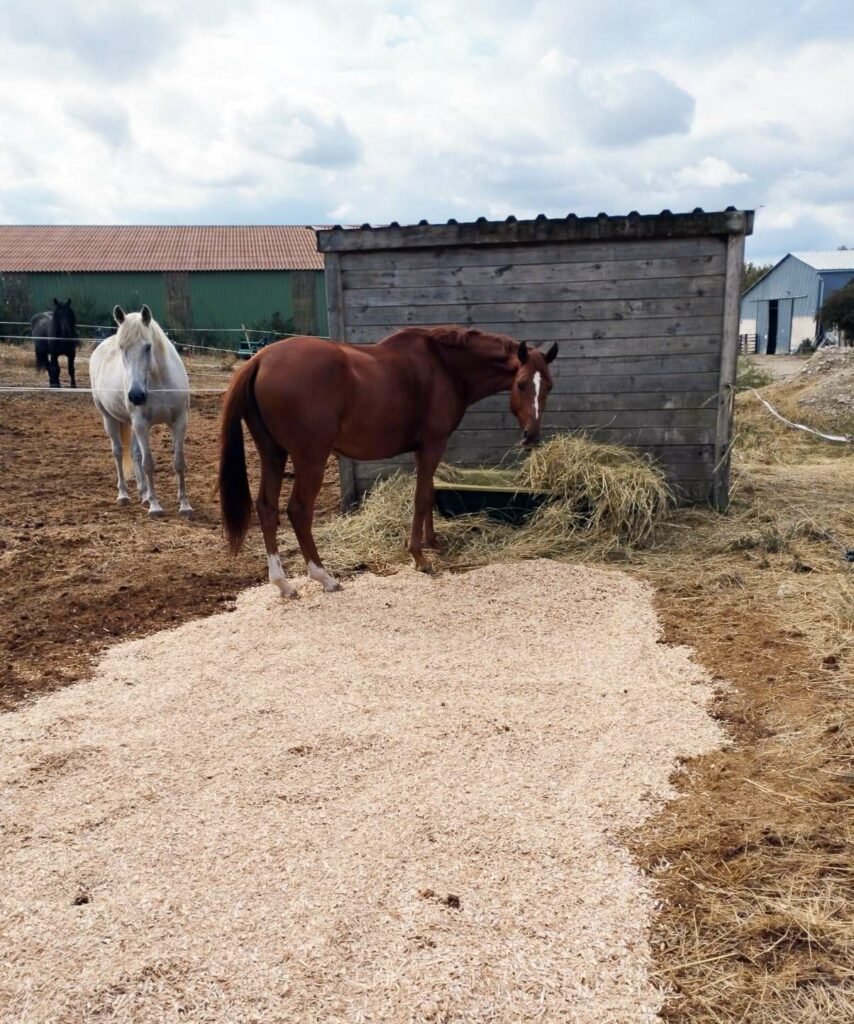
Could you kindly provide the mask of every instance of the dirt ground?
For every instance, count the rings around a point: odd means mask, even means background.
[[[219,394],[194,395],[186,447],[188,492],[196,514],[188,522],[178,516],[168,430],[160,426],[154,434],[159,494],[168,516],[152,522],[140,505],[121,508],[116,504],[115,470],[109,443],[90,395],[63,389],[61,396],[51,392],[33,368],[29,349],[0,344],[0,384],[43,387],[43,393],[0,394],[0,595],[0,708],[85,676],[98,652],[116,640],[141,635],[227,607],[240,589],[266,578],[266,565],[259,533],[254,531],[242,555],[235,559],[227,553],[220,533],[218,505],[215,493]],[[192,387],[225,388],[230,374],[211,360],[198,357],[187,361]],[[318,504],[319,516],[338,509],[337,467],[331,463]],[[78,386],[88,388],[88,365],[79,359]],[[282,543],[285,551],[292,538],[283,528]]]
[[[762,371],[776,381],[784,381],[790,379],[799,373],[808,359],[806,356],[784,355],[760,355],[751,355],[750,361]]]
[[[739,400],[736,498],[728,516],[690,509],[677,514],[653,549],[633,555],[624,568],[657,586],[657,607],[669,641],[690,644],[721,685],[715,711],[734,742],[727,749],[689,761],[676,781],[684,796],[630,839],[638,860],[652,872],[664,901],[652,938],[658,953],[658,981],[669,993],[664,1013],[669,1022],[826,1024],[854,1020],[854,790],[854,720],[851,703],[854,656],[854,569],[844,560],[846,548],[854,548],[854,459],[806,438],[795,438],[745,397]],[[198,514],[186,524],[171,512],[165,522],[149,523],[140,509],[115,507],[112,463],[105,436],[87,397],[0,396],[0,564],[4,577],[0,625],[6,705],[81,677],[89,671],[95,654],[118,639],[141,635],[229,606],[237,590],[264,577],[259,540],[238,561],[227,557],[219,533],[214,496],[216,396],[198,399],[188,446],[190,495]],[[32,381],[33,373],[19,357],[1,352],[0,378]],[[326,510],[338,504],[332,478],[322,497]]]

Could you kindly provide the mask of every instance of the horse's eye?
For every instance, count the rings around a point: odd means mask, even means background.
[[[145,348],[146,353],[150,352],[152,348],[152,347],[151,343],[146,343]]]
[[[527,387],[527,386],[526,382],[519,382],[518,387],[520,391],[525,391]]]

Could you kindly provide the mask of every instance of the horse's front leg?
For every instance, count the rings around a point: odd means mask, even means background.
[[[150,445],[150,431],[151,425],[143,415],[136,415],[133,419],[133,432],[139,444],[142,458],[142,465],[146,487],[149,517],[162,517],[165,513],[157,498],[154,485],[154,461]]]
[[[48,367],[49,383],[50,387],[55,388],[60,388],[60,369],[58,356],[56,352],[51,350],[49,354],[49,363]]]
[[[432,531],[432,508],[434,500],[434,492],[433,477],[444,452],[448,440],[444,439],[423,448],[415,454],[416,470],[416,485],[413,518],[408,549],[412,555],[417,569],[429,573],[433,573],[433,567],[423,554],[423,540],[428,522]],[[435,543],[435,532],[432,539]]]
[[[131,453],[133,470],[139,494],[139,501],[144,504],[148,501],[148,489],[142,463],[142,452],[136,434],[131,431]]]
[[[187,428],[187,416],[184,412],[175,423],[172,429],[173,446],[174,450],[173,467],[178,479],[178,491],[179,513],[188,517],[194,513],[188,499],[185,482],[185,467],[184,444]]]
[[[433,494],[426,516],[424,530],[424,547],[429,549],[440,550],[445,548],[445,542],[436,534],[434,524],[434,513],[435,495]]]
[[[75,361],[76,352],[73,346],[67,357],[69,375],[72,388],[76,388]]]

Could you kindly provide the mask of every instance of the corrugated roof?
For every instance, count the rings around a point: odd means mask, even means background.
[[[814,269],[821,271],[854,270],[854,250],[809,251],[794,252],[790,254]]]
[[[317,252],[314,227],[285,225],[233,226],[0,226],[0,272],[147,271],[298,270],[323,270],[323,255]]]

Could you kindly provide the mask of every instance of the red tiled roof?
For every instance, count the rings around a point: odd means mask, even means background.
[[[236,226],[17,226],[0,225],[0,272],[147,271],[298,270],[323,270],[323,257],[316,249],[314,227],[280,225]]]

